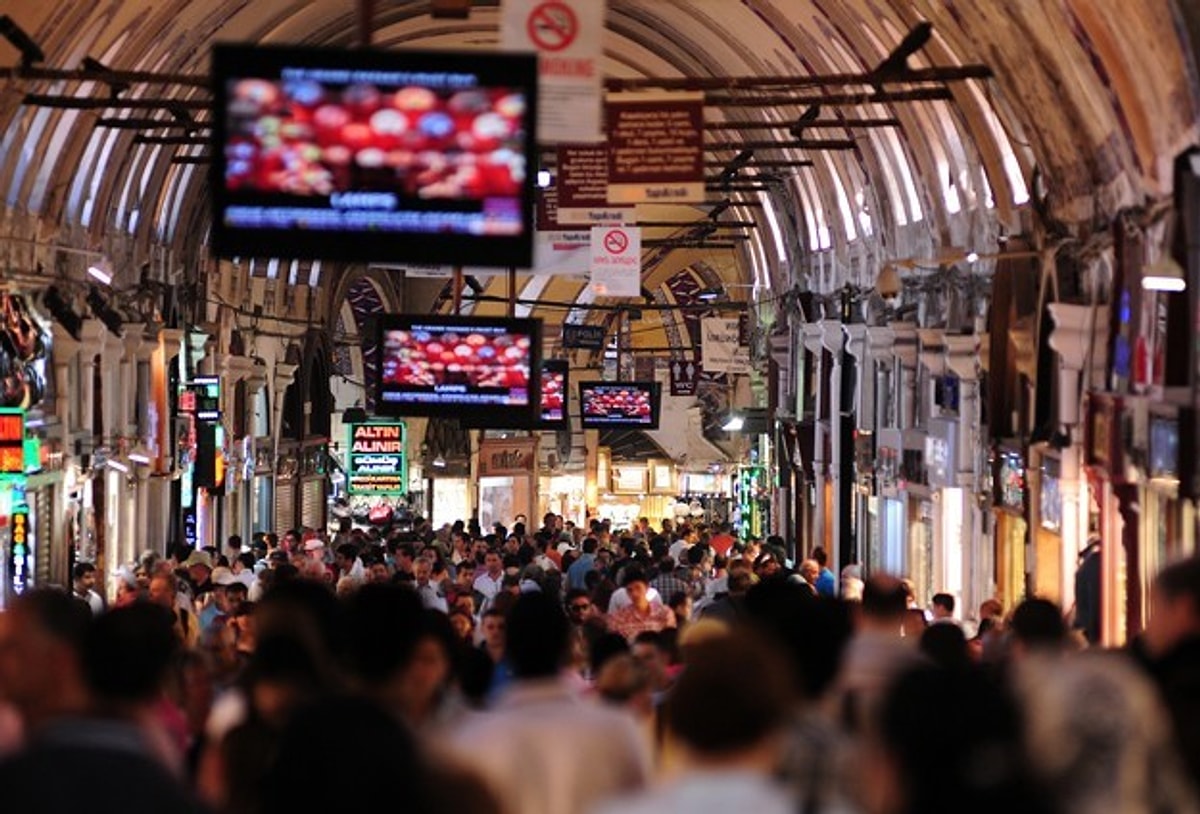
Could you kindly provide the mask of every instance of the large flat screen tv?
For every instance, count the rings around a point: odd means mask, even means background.
[[[427,315],[384,315],[377,319],[381,363],[376,393],[376,413],[391,416],[431,416],[461,419],[476,426],[504,428],[529,426],[540,414],[539,368],[541,361],[541,320]]]
[[[212,247],[219,257],[304,257],[348,261],[383,261],[529,268],[532,262],[537,74],[536,56],[486,52],[394,51],[220,44],[213,49]]]
[[[544,360],[541,367],[541,407],[539,428],[544,429],[565,430],[568,426],[568,389],[569,363],[565,360]]]
[[[580,382],[581,426],[585,429],[633,428],[650,430],[658,428],[660,407],[660,387],[654,382],[614,383],[613,382]]]

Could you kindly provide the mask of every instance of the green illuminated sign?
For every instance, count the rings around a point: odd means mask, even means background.
[[[402,422],[351,424],[348,429],[347,480],[347,492],[352,495],[401,496],[406,494],[408,481],[407,436],[406,425]]]

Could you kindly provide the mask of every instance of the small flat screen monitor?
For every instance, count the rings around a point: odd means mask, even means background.
[[[1178,423],[1174,418],[1151,416],[1150,420],[1149,467],[1149,475],[1153,478],[1179,478],[1179,448],[1180,444]]]
[[[379,261],[529,268],[532,264],[533,176],[536,144],[537,56],[486,52],[447,52],[218,44],[213,50],[212,245],[216,256],[315,258],[354,262]]]
[[[569,363],[565,360],[544,360],[541,367],[541,402],[540,429],[566,429],[568,425],[568,389]]]
[[[381,363],[376,394],[376,413],[389,416],[429,416],[461,419],[481,427],[522,427],[532,425],[540,411],[539,376],[535,375],[541,363],[541,320],[427,315],[386,315],[377,319]]]
[[[632,428],[650,430],[659,428],[660,390],[658,384],[653,382],[580,382],[579,388],[580,398],[581,424],[584,429],[599,429]]]

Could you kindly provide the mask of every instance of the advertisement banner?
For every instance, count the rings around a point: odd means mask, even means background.
[[[402,422],[389,423],[348,424],[348,435],[349,451],[346,457],[347,492],[351,495],[399,496],[407,493],[408,481],[406,439],[406,425]]]
[[[601,139],[602,42],[607,3],[603,0],[501,0],[501,47],[507,51],[536,52],[539,57],[538,141],[544,144],[564,141],[589,142]]]
[[[623,93],[608,96],[606,110],[606,121],[608,136],[608,188],[607,199],[609,204],[663,203],[699,203],[705,200],[703,126],[703,93]]]

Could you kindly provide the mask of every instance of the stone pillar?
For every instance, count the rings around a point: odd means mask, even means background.
[[[894,367],[894,349],[895,333],[890,327],[872,327],[867,330],[868,355],[873,369],[874,387],[874,424],[876,432],[887,427],[895,427],[894,406],[898,400],[895,392]]]
[[[221,364],[223,422],[226,432],[226,439],[230,449],[227,478],[236,478],[237,487],[231,494],[228,489],[223,497],[226,510],[226,528],[220,543],[223,547],[225,538],[232,532],[246,537],[247,520],[245,516],[247,508],[246,492],[252,489],[254,483],[241,479],[245,469],[242,454],[245,448],[236,432],[238,425],[247,426],[246,416],[236,414],[238,385],[249,378],[256,370],[255,361],[243,356],[225,355]]]
[[[144,341],[141,335],[132,331],[127,331],[121,341],[122,353],[119,360],[120,388],[117,401],[117,431],[124,438],[137,435],[138,419],[137,413],[139,396],[137,376],[140,353]]]
[[[80,413],[81,421],[78,429],[93,437],[103,434],[103,426],[96,426],[94,421],[96,393],[94,383],[99,357],[103,356],[108,332],[102,323],[94,319],[84,320],[81,332],[81,371],[82,387]]]
[[[78,428],[72,420],[70,406],[73,400],[80,398],[81,394],[76,391],[74,384],[70,379],[71,364],[83,348],[83,344],[72,337],[55,322],[53,328],[54,366],[53,372],[56,397],[53,413],[58,417],[63,436],[64,444]]]
[[[857,384],[855,391],[855,429],[862,429],[872,434],[872,444],[877,428],[874,421],[875,413],[875,377],[872,363],[868,354],[868,330],[865,324],[848,324],[843,326],[846,351],[856,360],[855,369]],[[852,464],[841,468],[853,474],[853,481],[843,492],[849,492],[850,504],[843,513],[846,518],[853,517],[853,561],[865,566],[869,559],[868,554],[875,537],[875,530],[870,527],[871,515],[869,509],[870,495],[863,495],[856,487],[862,478],[855,462],[855,448],[841,450]]]
[[[1048,306],[1054,326],[1048,337],[1048,344],[1059,356],[1058,416],[1072,442],[1061,451],[1060,491],[1063,500],[1061,540],[1062,607],[1067,608],[1074,604],[1074,577],[1079,553],[1086,543],[1089,517],[1088,483],[1082,467],[1083,427],[1081,417],[1081,390],[1085,368],[1089,379],[1105,364],[1105,351],[1095,349],[1108,335],[1108,308],[1050,302]]]
[[[853,558],[852,540],[843,539],[848,537],[850,507],[844,497],[844,465],[852,451],[843,449],[842,438],[843,406],[841,402],[842,376],[842,355],[846,346],[842,323],[828,320],[821,323],[823,344],[832,356],[829,383],[830,404],[828,429],[831,435],[831,452],[828,470],[832,491],[833,514],[830,524],[829,544],[827,548],[829,567],[836,573]]]
[[[918,329],[920,367],[925,371],[923,377],[918,370],[918,380],[920,384],[921,404],[917,418],[919,424],[925,427],[927,419],[937,415],[934,396],[937,388],[936,378],[945,375],[945,332],[940,329]]]
[[[915,414],[916,398],[918,350],[916,325],[909,323],[892,323],[892,328],[894,340],[893,351],[896,362],[896,371],[894,379],[898,393],[896,406],[895,427],[902,430],[914,429],[918,421]]]
[[[824,429],[820,419],[824,408],[821,383],[825,374],[823,359],[822,329],[818,323],[805,323],[803,337],[804,348],[813,355],[815,372],[812,398],[813,432],[813,499],[809,546],[824,545],[826,522],[824,492],[827,474],[824,447]]]
[[[958,464],[957,483],[964,491],[963,590],[961,616],[973,620],[980,604],[995,594],[994,546],[983,534],[983,510],[979,497],[986,487],[989,475],[981,462],[980,451],[987,443],[982,431],[979,390],[980,358],[979,338],[975,335],[947,335],[945,339],[946,369],[959,379]]]

